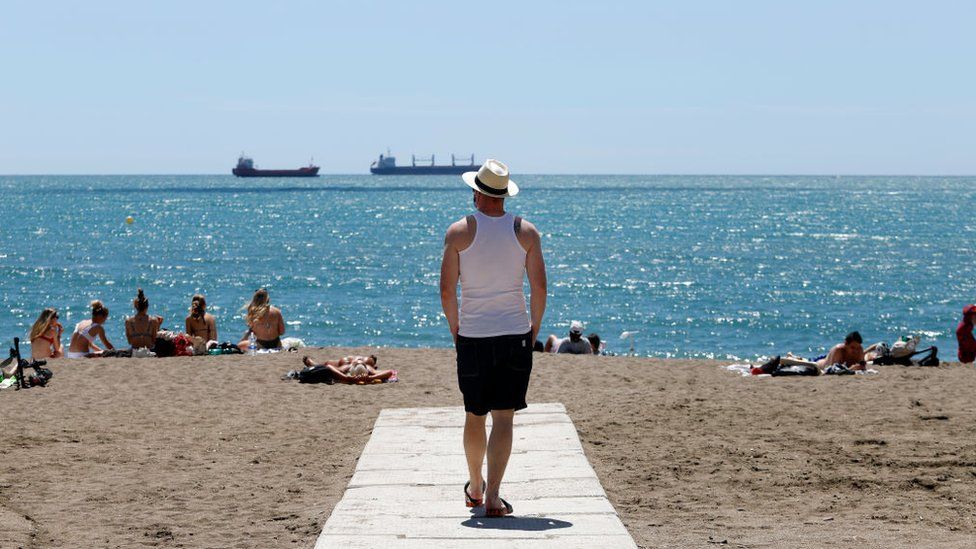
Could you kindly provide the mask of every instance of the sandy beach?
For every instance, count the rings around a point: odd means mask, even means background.
[[[970,547],[976,530],[976,369],[954,365],[932,368],[881,367],[877,376],[798,378],[743,378],[721,370],[718,362],[537,355],[529,402],[563,402],[577,427],[587,455],[626,526],[641,547],[880,547],[889,546]],[[451,349],[306,349],[315,358],[338,357],[350,351],[377,353],[382,367],[400,369],[401,383],[370,386],[303,385],[279,380],[281,373],[298,367],[302,353],[257,356],[51,361],[55,377],[47,388],[0,392],[4,434],[0,442],[0,547],[310,547],[350,478],[376,416],[381,408],[459,405]]]

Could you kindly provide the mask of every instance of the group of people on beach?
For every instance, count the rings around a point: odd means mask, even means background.
[[[535,343],[535,351],[540,352],[566,354],[594,354],[599,355],[605,353],[599,334],[593,333],[583,337],[584,328],[582,322],[573,319],[567,337],[561,338],[554,334],[550,334],[545,343],[537,339]]]
[[[99,299],[91,302],[91,316],[77,323],[70,337],[67,349],[62,346],[63,327],[60,323],[58,310],[50,307],[42,311],[29,332],[32,359],[39,360],[58,358],[83,358],[103,356],[116,349],[106,335],[105,324],[109,317],[109,310]],[[256,291],[246,307],[245,319],[247,328],[236,347],[241,352],[248,351],[253,342],[255,349],[277,350],[282,348],[281,336],[285,334],[285,323],[280,309],[271,304],[268,291],[262,288]],[[365,384],[396,380],[397,370],[378,370],[376,355],[363,356],[352,355],[317,363],[307,357],[303,357],[303,365],[320,370],[319,375],[328,383]],[[149,313],[150,302],[140,287],[133,301],[134,315],[125,320],[126,338],[132,350],[145,349],[149,351],[158,350],[165,318]],[[184,321],[185,335],[194,342],[194,348],[207,349],[219,346],[228,347],[229,343],[219,344],[216,318],[207,311],[206,297],[197,293],[192,297],[188,314]]]
[[[44,309],[30,329],[29,337],[32,358],[36,360],[56,358],[83,358],[101,355],[116,348],[108,339],[104,325],[109,317],[109,309],[98,299],[90,303],[90,317],[77,323],[70,336],[66,350],[62,345],[63,327],[60,323],[58,310],[54,308]],[[237,346],[242,352],[249,348],[253,333],[256,349],[281,349],[281,337],[285,332],[285,323],[280,309],[271,304],[268,291],[262,288],[256,291],[246,309],[245,319],[247,328]],[[132,349],[153,349],[163,328],[164,317],[149,314],[150,303],[141,287],[133,301],[134,315],[125,319],[125,330],[127,342]],[[192,296],[189,311],[184,321],[185,334],[190,338],[202,342],[205,349],[219,343],[215,317],[207,311],[206,298],[200,294]]]

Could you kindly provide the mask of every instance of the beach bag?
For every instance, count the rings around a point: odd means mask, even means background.
[[[307,367],[298,372],[296,377],[300,383],[319,383],[334,384],[332,373],[327,366],[323,365]]]
[[[197,336],[191,336],[192,347],[194,355],[206,355],[208,350],[207,346],[207,342],[201,337]]]
[[[940,362],[937,355],[938,351],[937,347],[934,346],[924,349],[911,355],[910,365],[921,366],[925,367],[932,366],[939,366]]]
[[[157,357],[172,357],[175,353],[175,346],[171,338],[160,337],[158,335],[153,349],[153,351]]]
[[[29,386],[45,386],[53,376],[53,372],[49,369],[38,366],[34,367],[35,372],[29,376],[27,381]]]
[[[919,336],[907,335],[909,336],[903,336],[891,346],[890,353],[893,358],[900,358],[909,356],[915,353],[917,345],[920,339]]]

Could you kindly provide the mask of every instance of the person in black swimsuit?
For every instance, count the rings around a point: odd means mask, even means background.
[[[148,315],[149,302],[141,288],[139,288],[137,296],[133,301],[133,306],[136,311],[136,315],[125,320],[126,337],[132,348],[146,348],[150,349],[154,347],[157,334],[162,324],[163,320],[162,316],[152,316]]]
[[[268,291],[263,288],[256,291],[251,301],[247,307],[246,320],[248,328],[238,345],[242,351],[247,351],[249,344],[249,338],[252,333],[256,336],[256,342],[259,349],[280,349],[282,346],[280,337],[285,333],[285,324],[281,312],[278,308],[271,305]]]

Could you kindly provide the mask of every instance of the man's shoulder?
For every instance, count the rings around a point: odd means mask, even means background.
[[[446,232],[445,240],[450,243],[468,238],[472,231],[473,216],[468,215],[456,221],[449,226]]]
[[[534,223],[523,217],[515,215],[515,216],[518,221],[520,232],[534,233],[537,234],[538,230]]]
[[[467,230],[468,225],[468,221],[471,216],[465,216],[455,221],[448,226],[447,230],[447,234],[451,235],[450,234],[455,232]]]

